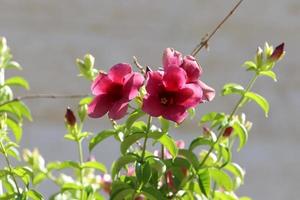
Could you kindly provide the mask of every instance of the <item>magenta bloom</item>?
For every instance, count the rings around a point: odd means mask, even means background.
[[[147,93],[144,99],[142,107],[143,111],[154,117],[162,116],[166,119],[179,123],[180,123],[187,117],[187,109],[194,107],[200,103],[213,100],[216,91],[199,80],[200,75],[202,74],[202,70],[193,57],[188,55],[182,58],[182,54],[170,48],[168,48],[164,51],[163,58],[164,71],[153,71],[148,73],[146,88]]]
[[[146,87],[147,94],[144,99],[142,107],[143,111],[154,117],[162,116],[166,119],[179,123],[183,121],[187,115],[187,109],[196,106],[202,99],[202,90],[199,84],[195,83],[187,83],[187,77],[186,73],[183,69],[178,67],[173,66],[166,69],[165,68],[165,72],[157,71],[153,71],[148,73],[148,79]]]
[[[201,81],[199,79],[203,72],[201,66],[197,63],[195,58],[194,57],[189,55],[187,56],[182,57],[181,53],[171,48],[168,48],[164,50],[163,57],[163,63],[164,69],[165,69],[171,66],[176,66],[181,68],[185,70],[187,75],[187,82],[189,83],[193,82],[197,82],[201,87],[203,91],[203,97],[202,102],[209,101],[210,101],[214,98],[215,94],[215,90],[207,85]]]
[[[91,88],[92,92],[95,97],[88,107],[88,113],[90,117],[97,118],[101,117],[108,112],[109,117],[115,120],[122,118],[126,113],[128,108],[128,104],[130,100],[134,99],[138,94],[138,92],[144,81],[144,77],[140,74],[132,71],[131,66],[125,63],[120,63],[115,65],[109,70],[108,74],[100,73],[97,77],[92,84]]]

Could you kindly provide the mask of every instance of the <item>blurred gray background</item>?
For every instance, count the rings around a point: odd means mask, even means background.
[[[27,78],[31,85],[31,91],[17,90],[17,95],[44,93],[67,94],[85,94],[90,92],[88,82],[76,76],[78,72],[75,66],[75,59],[89,52],[96,57],[96,66],[104,71],[117,62],[132,62],[132,55],[137,56],[142,64],[157,67],[161,65],[162,50],[167,47],[173,47],[186,54],[190,53],[202,36],[211,31],[228,12],[237,1],[231,0],[222,1],[216,0],[102,0],[95,1],[65,0],[0,0],[0,35],[7,37],[9,45],[15,58],[25,69],[20,72],[8,72],[8,76],[20,74]],[[228,82],[246,83],[251,76],[240,67],[245,60],[252,59],[258,45],[263,45],[266,40],[275,45],[285,40],[287,55],[275,70],[278,74],[278,82],[274,83],[270,78],[260,78],[253,89],[267,98],[271,105],[270,117],[265,119],[262,111],[254,104],[248,104],[244,110],[254,125],[247,146],[233,159],[247,169],[245,183],[238,192],[241,195],[248,195],[256,199],[266,200],[298,199],[300,175],[298,168],[299,164],[300,142],[299,106],[300,90],[299,68],[300,0],[245,0],[236,13],[214,37],[210,42],[210,51],[201,51],[198,57],[204,71],[203,80],[220,92],[222,85]],[[70,159],[77,159],[77,150],[75,145],[63,139],[65,133],[63,116],[67,105],[75,108],[77,100],[48,99],[26,100],[32,111],[34,123],[26,122],[21,148],[32,148],[37,146],[47,161]],[[196,123],[202,114],[211,110],[230,112],[236,101],[236,97],[222,97],[218,95],[212,103],[200,105],[198,115],[193,122],[185,122],[183,126],[172,133],[177,138],[184,138],[187,142],[200,133]],[[95,150],[95,157],[108,165],[118,156],[119,148],[114,140],[107,140]],[[96,132],[109,127],[108,119],[88,120],[86,129]],[[57,188],[46,182],[41,188],[46,195],[54,192]]]

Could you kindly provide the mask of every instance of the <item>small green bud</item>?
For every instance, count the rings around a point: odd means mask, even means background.
[[[85,119],[87,115],[88,105],[86,104],[81,104],[83,105],[79,105],[78,108],[78,114],[81,122],[83,122]]]
[[[86,68],[88,69],[92,69],[94,67],[95,59],[92,55],[88,54],[87,53],[84,57],[84,63]]]

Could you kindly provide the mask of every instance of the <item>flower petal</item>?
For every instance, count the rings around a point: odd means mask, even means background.
[[[164,112],[162,116],[166,119],[173,121],[179,124],[180,123],[188,116],[188,114],[185,107],[180,105],[173,105],[169,107],[167,107],[164,111]]]
[[[165,73],[163,77],[163,83],[167,90],[170,91],[177,91],[183,87],[185,85],[186,81],[187,78],[186,73],[182,68],[173,66],[171,66],[166,69],[165,68]]]
[[[186,71],[188,79],[188,82],[197,82],[197,81],[202,73],[202,69],[198,64],[193,56],[185,56],[182,63],[181,67]]]
[[[176,100],[177,100],[177,104],[179,104],[188,108],[194,107],[202,101],[202,96],[203,94],[202,89],[199,84],[190,83],[185,85],[185,88],[181,89],[179,93],[178,91],[178,96]]]
[[[203,93],[202,102],[209,101],[211,101],[215,96],[215,90],[209,86],[204,83],[205,82],[199,81],[198,82],[201,87],[203,91]]]
[[[109,111],[108,115],[111,119],[116,120],[120,119],[125,116],[128,108],[128,100],[126,99],[122,99],[120,100],[116,102],[115,101],[113,105],[109,110]]]
[[[163,76],[163,72],[159,71],[152,71],[147,73],[148,78],[146,79],[148,79],[146,85],[146,91],[150,94],[155,94],[163,87],[162,82]]]
[[[111,85],[113,81],[105,74],[103,73],[99,73],[99,74],[93,82],[91,86],[91,90],[93,95],[97,95],[104,94],[108,92]]]
[[[112,102],[110,97],[108,95],[104,94],[98,96],[96,96],[93,100],[88,106],[88,115],[93,118],[99,118],[106,114],[111,106],[113,102]]]
[[[127,75],[125,78],[123,92],[123,97],[125,97],[131,100],[137,96],[140,88],[143,84],[144,80],[144,78],[141,74],[137,73],[133,73],[132,75]]]
[[[164,107],[161,105],[160,98],[158,96],[154,95],[147,95],[143,100],[142,110],[150,115],[154,117],[157,117],[162,115],[164,111]]]
[[[121,63],[114,65],[109,71],[108,75],[111,80],[118,83],[123,84],[124,78],[126,75],[132,73],[131,65],[126,63]]]
[[[164,50],[163,55],[163,65],[165,69],[169,67],[170,66],[175,66],[179,67],[182,63],[182,54],[180,52],[176,51],[172,48],[168,48]]]

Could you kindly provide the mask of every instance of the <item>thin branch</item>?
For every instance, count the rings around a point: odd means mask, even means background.
[[[134,63],[139,70],[140,70],[142,74],[145,74],[146,72],[144,67],[140,64],[135,56],[133,56],[133,59]]]
[[[228,19],[229,17],[233,15],[233,14],[243,1],[244,0],[239,0],[239,1],[231,10],[225,17],[216,27],[209,35],[207,34],[202,38],[200,43],[195,47],[191,54],[191,55],[195,57],[200,50],[204,47],[208,47],[208,42],[213,36],[220,28]]]
[[[9,101],[3,102],[5,103],[0,104],[0,107],[13,102],[18,101],[29,99],[61,99],[67,99],[82,98],[88,96],[88,94],[78,94],[70,95],[52,94],[32,94],[34,95],[29,95],[17,97]]]

